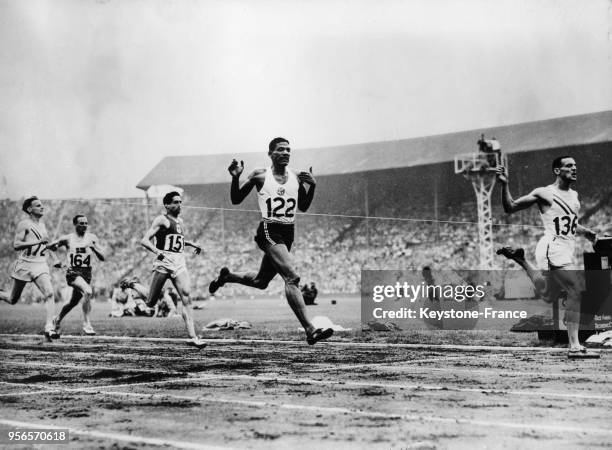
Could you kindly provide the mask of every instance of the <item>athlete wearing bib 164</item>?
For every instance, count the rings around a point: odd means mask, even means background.
[[[92,270],[94,255],[100,261],[104,261],[105,257],[102,249],[99,245],[97,235],[88,232],[88,222],[87,217],[81,214],[76,214],[73,219],[73,224],[76,232],[62,236],[50,244],[48,248],[57,249],[61,247],[66,247],[66,283],[73,288],[72,297],[62,307],[59,314],[53,318],[53,329],[52,338],[60,338],[60,324],[64,317],[83,299],[82,307],[84,320],[82,331],[88,335],[96,335],[90,321],[91,299],[93,292],[91,284],[92,278]]]
[[[226,266],[221,269],[217,278],[210,283],[209,292],[213,294],[226,283],[237,283],[264,290],[277,273],[281,275],[285,283],[285,293],[290,306],[306,332],[308,344],[312,345],[318,341],[329,338],[334,332],[331,328],[315,328],[307,317],[305,305],[299,284],[300,278],[295,270],[290,252],[294,239],[294,225],[296,208],[303,212],[307,211],[313,199],[316,183],[311,171],[295,173],[287,167],[289,162],[291,149],[287,140],[279,137],[272,140],[269,144],[268,154],[273,166],[266,169],[257,169],[251,173],[245,182],[241,184],[239,180],[244,168],[244,163],[233,160],[228,170],[232,178],[230,192],[232,204],[240,204],[255,187],[262,218],[256,231],[255,240],[264,255],[258,272],[232,273]]]

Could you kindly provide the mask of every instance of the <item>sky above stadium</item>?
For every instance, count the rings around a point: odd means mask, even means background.
[[[391,140],[552,118],[612,109],[612,3],[607,0],[421,0],[261,0],[196,1],[192,0],[52,0],[0,0],[0,197],[18,198],[34,194],[47,198],[143,196],[134,186],[165,156],[266,151],[269,139],[279,135],[289,138],[295,149],[375,141]]]

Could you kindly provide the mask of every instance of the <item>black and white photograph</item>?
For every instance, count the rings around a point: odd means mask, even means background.
[[[0,0],[0,448],[149,449],[607,449],[612,439],[612,27],[611,0]]]

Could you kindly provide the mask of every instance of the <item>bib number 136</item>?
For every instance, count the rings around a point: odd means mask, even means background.
[[[554,218],[553,221],[555,225],[555,230],[557,235],[561,235],[565,236],[569,234],[575,235],[577,226],[577,216],[573,215],[573,221],[571,216],[559,216]]]
[[[267,218],[275,217],[276,218],[281,217],[285,217],[290,218],[295,216],[294,212],[296,204],[296,200],[294,198],[290,198],[286,200],[281,197],[277,197],[273,199],[269,197],[266,201],[267,207]]]

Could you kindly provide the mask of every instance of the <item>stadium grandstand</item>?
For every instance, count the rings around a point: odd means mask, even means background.
[[[324,148],[293,150],[291,167],[302,171],[312,166],[317,180],[317,193],[309,214],[298,216],[294,256],[303,282],[316,282],[321,293],[358,293],[361,269],[419,269],[426,265],[441,269],[472,269],[477,267],[478,251],[475,198],[470,183],[454,173],[453,158],[460,153],[477,152],[477,142],[482,133],[498,139],[508,157],[512,192],[518,194],[553,181],[549,163],[557,156],[570,153],[577,159],[579,175],[577,188],[581,195],[583,223],[600,230],[612,222],[612,192],[608,181],[612,174],[609,156],[612,149],[612,111],[419,138]],[[261,255],[252,239],[259,215],[253,195],[238,208],[230,204],[228,166],[232,158],[245,161],[245,175],[255,168],[267,166],[269,162],[265,148],[253,153],[166,157],[137,184],[145,193],[153,186],[168,185],[180,187],[185,193],[184,218],[189,238],[204,245],[203,256],[189,258],[195,297],[206,297],[208,283],[222,265],[237,268],[257,268]],[[108,262],[101,265],[94,282],[97,293],[106,294],[123,276],[139,276],[148,283],[152,258],[138,244],[153,215],[162,212],[162,206],[139,197],[135,199],[72,200],[47,200],[46,220],[53,236],[71,230],[71,217],[78,212],[88,215],[92,230],[109,250]],[[495,245],[521,245],[532,251],[541,232],[537,212],[533,210],[509,217],[501,210],[498,189],[493,192]],[[20,214],[5,216],[1,223],[0,266],[6,278],[14,257],[11,236]],[[220,292],[224,296],[253,296],[260,292],[237,285],[228,285]],[[277,278],[266,292],[282,294],[283,284]],[[3,200],[3,210],[19,211],[19,203]],[[61,273],[56,271],[56,286],[63,285]],[[578,252],[585,247],[579,242]]]

